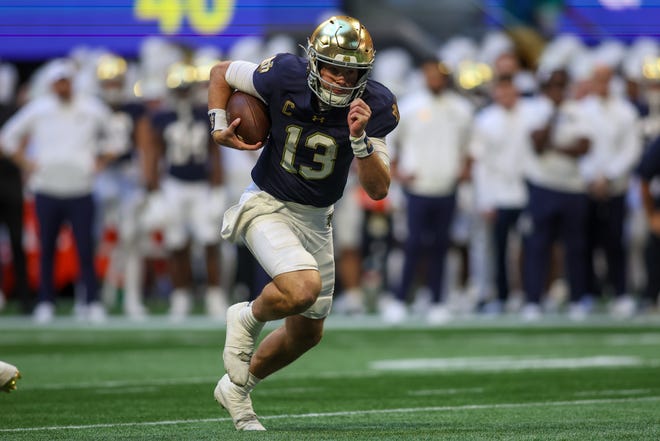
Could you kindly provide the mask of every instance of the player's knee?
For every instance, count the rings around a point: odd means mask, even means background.
[[[296,313],[302,313],[311,307],[316,301],[321,290],[321,280],[317,273],[313,273],[312,277],[308,275],[296,279],[295,283],[292,283],[289,288],[288,296],[291,305],[291,309]]]
[[[292,308],[295,313],[301,313],[309,309],[316,301],[318,297],[320,290],[310,289],[303,289],[296,294],[292,298]]]

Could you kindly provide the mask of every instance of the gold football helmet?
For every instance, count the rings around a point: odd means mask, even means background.
[[[123,79],[127,71],[128,63],[123,57],[108,53],[99,57],[96,68],[97,77],[99,81],[109,81]]]
[[[116,105],[122,102],[124,98],[124,88],[128,65],[127,61],[123,57],[108,53],[101,56],[98,61],[96,67],[96,74],[101,90],[101,96],[109,105]]]
[[[170,65],[167,71],[166,84],[169,89],[187,89],[193,86],[197,82],[198,76],[198,70],[195,66],[186,62],[177,62],[171,65]]]
[[[319,25],[308,39],[307,55],[309,60],[308,73],[308,83],[310,88],[322,102],[333,107],[346,107],[355,99],[361,96],[366,86],[368,74],[372,68],[375,52],[370,34],[366,29],[357,19],[347,16],[334,16]],[[339,87],[322,79],[320,75],[321,63],[346,68],[354,68],[360,71],[357,83],[351,87]]]

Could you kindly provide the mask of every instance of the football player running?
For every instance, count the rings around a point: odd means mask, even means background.
[[[395,96],[382,85],[368,78],[374,59],[374,47],[368,31],[357,19],[336,15],[320,24],[308,39],[307,59],[290,54],[277,54],[258,65],[242,61],[224,61],[212,68],[208,102],[213,138],[217,144],[242,150],[263,150],[251,174],[253,181],[238,203],[225,212],[222,230],[223,238],[233,241],[242,240],[273,279],[254,301],[234,304],[227,310],[227,331],[223,357],[226,374],[219,381],[214,392],[215,399],[230,413],[237,430],[265,430],[253,410],[250,393],[259,381],[288,365],[316,345],[322,337],[324,320],[330,312],[335,279],[331,221],[334,203],[342,196],[351,163],[356,156],[359,181],[371,198],[378,200],[387,196],[390,182],[389,158],[384,138],[399,123]],[[264,142],[251,145],[242,142],[234,133],[241,120],[226,121],[226,104],[234,88],[262,99],[267,104],[271,120],[270,137]],[[284,324],[266,336],[255,350],[255,344],[265,323],[284,318]]]

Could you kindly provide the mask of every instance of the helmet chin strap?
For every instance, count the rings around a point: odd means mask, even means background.
[[[318,74],[317,79],[318,88],[317,89],[317,94],[320,100],[321,101],[332,107],[345,107],[349,106],[351,101],[356,97],[356,93],[359,87],[346,87],[333,84],[324,79]],[[348,92],[344,94],[332,91],[334,88],[342,89]]]
[[[333,107],[325,102],[319,97],[315,95],[317,99],[318,105],[321,112],[326,112],[330,111]]]
[[[320,90],[321,100],[322,102],[329,103],[328,105],[334,107],[344,107],[346,103],[346,97],[341,95],[336,94],[322,86]]]

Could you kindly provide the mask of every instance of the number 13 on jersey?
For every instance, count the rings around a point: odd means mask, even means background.
[[[337,150],[338,146],[335,139],[327,135],[318,132],[307,138],[304,143],[304,147],[315,150],[313,158],[314,164],[318,164],[321,167],[312,167],[305,165],[300,165],[297,170],[294,163],[302,131],[301,127],[293,125],[287,127],[287,133],[281,165],[286,170],[291,173],[298,173],[304,178],[310,180],[317,180],[326,178],[333,172],[337,155]]]

